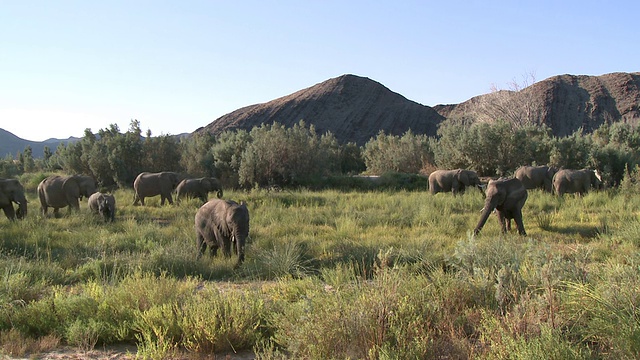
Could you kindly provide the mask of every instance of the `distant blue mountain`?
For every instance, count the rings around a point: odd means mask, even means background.
[[[32,149],[33,158],[42,158],[44,155],[44,148],[48,146],[53,153],[60,143],[72,143],[80,140],[80,138],[70,137],[66,139],[57,139],[51,138],[41,142],[32,141],[23,139],[17,136],[12,133],[0,128],[0,158],[5,158],[8,154],[16,158],[18,153],[23,151],[29,145]]]

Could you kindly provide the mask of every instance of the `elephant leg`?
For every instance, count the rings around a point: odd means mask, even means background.
[[[54,207],[53,212],[55,218],[59,218],[60,217],[59,208],[55,208]]]
[[[236,241],[235,237],[233,237],[231,242],[231,246],[233,250],[233,254],[236,255],[238,255],[238,251],[237,246],[238,242]]]
[[[524,227],[522,213],[521,209],[519,209],[515,212],[514,219],[515,220],[518,230],[519,234],[523,236],[526,236],[526,232]]]
[[[173,201],[171,193],[170,192],[167,196],[167,199],[170,205],[173,205]]]
[[[199,259],[205,253],[207,244],[206,243],[202,234],[198,232],[196,239],[197,253],[197,258]]]
[[[225,257],[231,257],[231,240],[226,238],[224,242],[223,253]]]
[[[499,211],[496,211],[500,225],[502,233],[506,233],[507,231],[505,214],[501,211],[497,210]]]
[[[15,215],[15,211],[12,205],[10,203],[9,205],[3,208],[4,213],[9,220],[15,220],[16,216]]]

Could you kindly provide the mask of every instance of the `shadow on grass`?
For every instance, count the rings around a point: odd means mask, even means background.
[[[548,231],[568,235],[578,235],[582,238],[587,239],[593,239],[601,234],[601,230],[598,226],[575,225],[572,226],[563,227],[555,226],[551,226]]]

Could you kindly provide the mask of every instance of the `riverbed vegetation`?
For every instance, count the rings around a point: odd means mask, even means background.
[[[554,359],[632,358],[640,352],[640,270],[640,202],[635,184],[629,180],[624,189],[592,192],[582,197],[569,195],[561,198],[533,189],[523,211],[528,236],[501,234],[494,214],[478,236],[471,235],[483,204],[482,194],[474,189],[460,196],[415,190],[324,191],[259,189],[225,192],[225,197],[248,202],[251,214],[251,228],[245,264],[235,268],[235,259],[196,257],[193,217],[200,203],[198,199],[161,207],[158,199],[150,198],[146,207],[132,206],[133,190],[115,190],[118,212],[116,223],[106,223],[90,214],[83,203],[80,213],[56,218],[39,216],[36,196],[28,186],[29,216],[23,221],[0,220],[0,340],[2,354],[22,357],[65,345],[88,349],[107,344],[136,344],[139,358],[164,358],[251,350],[260,359],[309,358],[360,358],[383,359],[415,358]],[[24,176],[23,183],[38,183]]]

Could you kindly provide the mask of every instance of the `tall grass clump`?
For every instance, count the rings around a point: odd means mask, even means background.
[[[592,344],[598,352],[609,352],[614,358],[635,358],[640,352],[640,283],[640,277],[637,270],[638,261],[628,264],[606,264],[592,281],[588,283],[569,283],[567,294],[567,310],[572,316],[574,330],[578,336]]]

